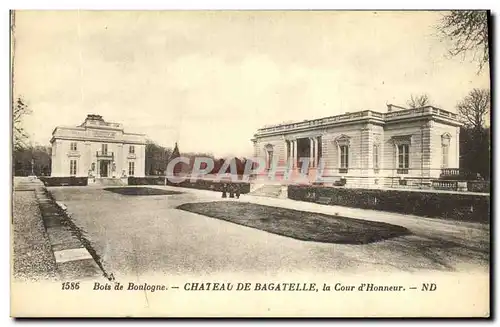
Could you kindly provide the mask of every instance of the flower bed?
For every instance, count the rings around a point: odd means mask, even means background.
[[[68,177],[38,177],[44,184],[46,186],[87,186],[88,184],[88,177],[77,177],[72,176]]]
[[[224,183],[229,184],[236,184],[236,183],[240,185],[240,193],[245,194],[250,192],[250,184],[245,182],[226,182],[209,180],[205,180],[199,179],[193,182],[188,179],[179,183],[174,183],[167,179],[167,185],[172,186],[190,188],[215,191],[222,192],[222,188]],[[128,177],[128,185],[165,185],[165,177],[158,176],[160,177]]]

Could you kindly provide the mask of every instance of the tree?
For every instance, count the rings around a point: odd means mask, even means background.
[[[38,176],[49,176],[51,172],[51,146],[47,146],[39,145],[33,146],[29,145],[21,149],[14,149],[13,154],[13,167],[15,176],[27,176],[31,174],[33,168],[33,173]]]
[[[32,112],[23,99],[20,96],[16,101],[16,102],[13,108],[12,120],[13,122],[13,133],[14,149],[19,150],[24,148],[28,145],[26,143],[29,137],[28,135],[22,126],[23,118],[27,115],[31,114]]]
[[[169,148],[161,146],[151,140],[147,140],[146,143],[145,152],[146,156],[145,160],[146,164],[146,171],[148,175],[155,175],[164,174],[166,170],[167,165],[167,161],[173,151]]]
[[[169,163],[173,160],[180,157],[180,153],[177,142],[176,142],[173,150],[168,160]],[[184,166],[186,165],[183,163],[178,163],[173,167],[173,172],[172,172],[174,176],[179,175],[179,173],[185,170]]]
[[[430,105],[430,100],[427,94],[415,95],[412,94],[410,99],[407,101],[407,105],[412,109],[419,108],[429,105]]]
[[[490,128],[487,127],[488,115],[490,111],[490,91],[485,89],[473,89],[464,99],[457,104],[457,109],[460,119],[464,124],[460,131],[460,167],[466,171],[474,173],[479,173],[484,177],[489,179],[490,173]]]
[[[443,39],[450,39],[453,43],[452,47],[449,51],[451,56],[463,55],[472,52],[474,59],[479,63],[479,71],[481,71],[484,65],[489,62],[488,29],[488,13],[485,11],[455,10],[449,13],[444,15],[438,24],[437,29]]]
[[[474,130],[478,131],[485,127],[486,122],[490,111],[490,91],[486,89],[473,89],[464,99],[457,104],[457,110],[460,118],[465,127]]]

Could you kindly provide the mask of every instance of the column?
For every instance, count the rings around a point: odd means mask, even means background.
[[[310,145],[309,166],[311,169],[314,165],[314,155],[315,151],[314,146],[314,138],[312,137],[310,138],[309,139]]]
[[[298,140],[296,138],[294,141],[294,152],[293,163],[293,167],[296,168],[297,164],[297,158],[298,160],[297,151],[297,144]]]
[[[318,167],[319,161],[319,138],[317,137],[314,138],[315,148],[315,159],[314,161],[315,167]]]
[[[285,140],[285,163],[288,162],[289,157],[290,153],[289,150],[290,152],[290,144],[288,140]]]

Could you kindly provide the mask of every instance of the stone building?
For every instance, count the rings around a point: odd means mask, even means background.
[[[99,178],[118,178],[132,176],[145,177],[145,150],[146,138],[144,134],[125,133],[122,124],[107,122],[99,115],[88,115],[84,122],[80,126],[71,127],[59,126],[54,129],[51,140],[52,148],[52,167],[51,176],[62,177],[71,176],[84,177],[89,176]]]
[[[301,158],[308,158],[310,162],[305,172],[313,182],[318,174],[327,179],[326,186],[342,179],[347,186],[356,187],[392,187],[401,185],[412,186],[427,185],[433,179],[438,178],[443,170],[459,170],[459,134],[461,125],[456,114],[431,106],[409,109],[389,104],[386,113],[368,110],[300,122],[272,126],[259,129],[252,140],[254,144],[254,156],[266,159],[266,168],[276,167],[278,177],[285,175],[288,159],[293,163],[292,177],[301,167]]]

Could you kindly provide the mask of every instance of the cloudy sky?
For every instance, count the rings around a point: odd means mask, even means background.
[[[450,59],[447,55],[448,44],[439,40],[433,28],[442,14],[438,12],[245,12],[171,12],[28,11],[16,13],[14,93],[25,98],[34,113],[24,121],[34,143],[48,144],[53,128],[59,125],[79,125],[89,113],[101,114],[107,121],[122,122],[128,131],[146,133],[149,138],[164,146],[171,146],[178,140],[181,151],[211,152],[216,155],[252,155],[251,139],[257,128],[276,123],[309,119],[368,109],[386,111],[386,103],[404,105],[412,93],[427,93],[435,105],[454,112],[457,101],[475,87],[489,87],[489,67],[477,75],[477,64],[471,61],[472,57]]]

